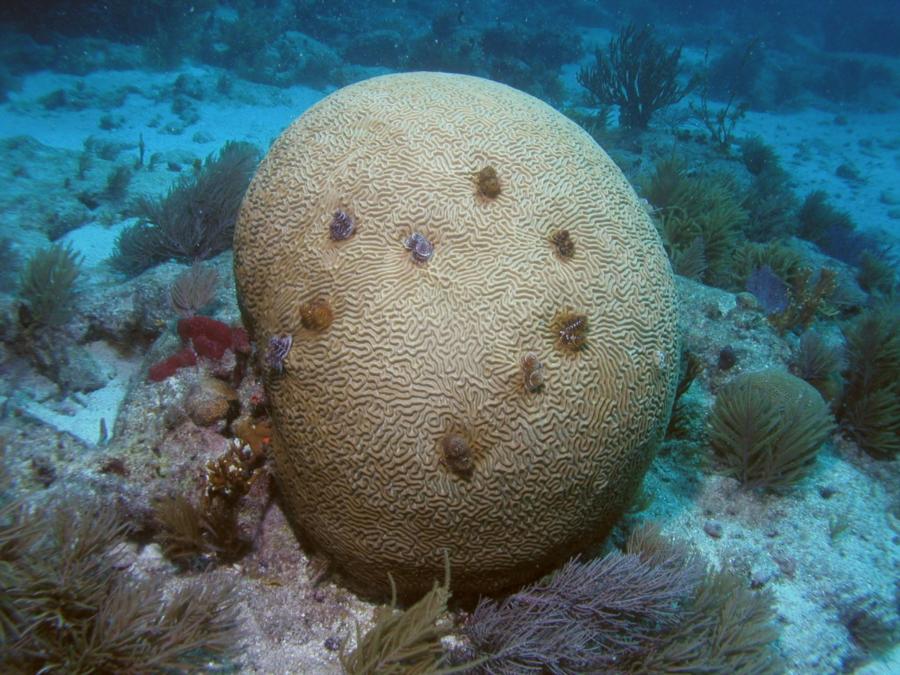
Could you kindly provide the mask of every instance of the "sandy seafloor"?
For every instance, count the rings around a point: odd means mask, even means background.
[[[705,473],[681,461],[677,448],[661,455],[646,478],[646,489],[656,496],[644,514],[660,523],[665,534],[691,542],[711,564],[745,570],[749,578],[774,590],[782,633],[781,647],[793,672],[834,673],[853,648],[840,613],[861,597],[874,598],[888,606],[895,603],[900,565],[900,525],[891,513],[900,491],[897,463],[875,462],[837,434],[821,454],[814,471],[797,490],[779,497],[744,491],[733,480]],[[142,134],[148,153],[202,159],[230,140],[249,141],[264,149],[298,115],[329,92],[301,86],[278,89],[235,79],[233,91],[225,98],[209,95],[193,102],[200,118],[176,135],[164,130],[172,118],[171,99],[163,93],[180,73],[192,75],[211,92],[221,72],[211,67],[187,66],[172,72],[118,71],[75,76],[45,72],[29,75],[0,107],[0,138],[28,136],[62,159],[29,173],[62,184],[72,173],[72,162],[88,136],[125,145],[121,157],[137,157],[137,140]],[[891,104],[882,112],[846,111],[845,124],[835,125],[835,110],[825,108],[782,113],[750,112],[740,126],[740,134],[757,134],[774,146],[800,195],[821,188],[863,228],[900,227],[888,214],[900,193],[900,107]],[[322,646],[326,637],[351,631],[354,619],[366,623],[372,608],[331,583],[312,592],[305,556],[284,536],[283,569],[268,572],[283,579],[245,602],[248,639],[239,663],[246,672],[337,672],[336,655]],[[143,349],[124,354],[101,337],[87,342],[87,348],[104,369],[107,385],[57,402],[39,377],[6,352],[4,403],[30,422],[76,437],[78,453],[64,456],[72,468],[59,474],[74,483],[91,471],[101,417],[110,430],[128,428],[115,422],[118,408],[149,362]],[[749,370],[786,362],[790,346],[761,321],[750,322],[731,293],[680,280],[689,343],[704,340],[708,361],[727,343],[739,354],[741,368]],[[117,235],[131,220],[88,222],[62,237],[83,254],[88,290],[121,283],[106,265]],[[14,231],[15,249],[23,259],[48,242],[43,233],[25,223],[25,214],[1,214],[3,235]],[[46,110],[37,100],[55,90],[78,88],[97,103],[78,110]],[[134,177],[130,194],[162,194],[179,175],[161,168]],[[138,572],[173,577],[173,571],[151,546],[135,552]],[[900,647],[859,668],[864,673],[900,673]],[[0,193],[7,204],[35,186],[27,179],[0,182]],[[852,184],[834,175],[840,163],[851,163],[866,180]],[[699,411],[710,404],[709,380],[689,394]],[[849,517],[849,528],[835,539],[829,535],[829,521],[842,514]],[[100,102],[125,86],[136,89],[109,111]],[[109,113],[122,117],[119,128],[101,130],[100,118]],[[223,301],[218,317],[236,319],[233,299]],[[162,284],[183,267],[170,264],[161,280],[145,282]],[[226,275],[230,267],[230,254],[222,255],[216,266]],[[568,87],[575,91],[574,68],[565,68]],[[281,536],[285,527],[280,520],[272,529]],[[719,308],[718,318],[710,318],[709,306]],[[159,401],[146,401],[149,413]],[[325,611],[330,602],[342,610]]]

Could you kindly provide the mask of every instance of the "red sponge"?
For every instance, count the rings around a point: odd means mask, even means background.
[[[205,316],[194,316],[178,320],[177,332],[186,346],[174,355],[152,366],[149,370],[148,376],[151,381],[161,381],[172,375],[179,368],[196,365],[198,356],[214,360],[220,360],[229,348],[237,354],[245,355],[250,353],[250,343],[248,335],[242,327],[233,328],[222,322]]]
[[[161,381],[169,377],[176,372],[179,368],[196,365],[196,356],[193,350],[189,347],[185,347],[173,355],[149,368],[148,379],[155,382]]]

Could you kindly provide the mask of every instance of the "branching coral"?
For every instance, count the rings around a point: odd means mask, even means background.
[[[631,24],[621,30],[616,38],[611,40],[605,53],[598,48],[595,52],[595,64],[580,70],[577,76],[578,82],[588,90],[595,103],[620,105],[622,126],[640,129],[646,129],[654,111],[680,101],[691,88],[691,84],[681,86],[678,81],[681,47],[669,51],[657,41],[651,27],[640,29]]]
[[[267,452],[267,443],[257,447],[239,440],[233,440],[224,454],[207,463],[205,476],[206,484],[201,507],[196,507],[182,495],[161,499],[154,509],[160,529],[159,540],[166,556],[183,568],[203,568],[215,561],[230,561],[239,557],[248,550],[249,541],[241,535],[238,522],[240,500],[249,492],[252,485],[262,474]]]
[[[709,138],[719,152],[726,155],[730,153],[731,146],[735,138],[735,129],[739,121],[743,119],[746,114],[747,106],[745,102],[737,100],[736,93],[732,91],[725,105],[715,110],[710,107],[709,87],[706,75],[703,75],[699,97],[699,105],[690,104],[690,108],[696,118],[706,127]]]
[[[786,309],[770,316],[770,321],[776,329],[783,333],[790,330],[805,329],[810,326],[818,314],[833,315],[837,312],[828,302],[836,287],[837,281],[836,270],[823,267],[814,274],[810,268],[804,268],[799,271],[791,289],[790,301]]]

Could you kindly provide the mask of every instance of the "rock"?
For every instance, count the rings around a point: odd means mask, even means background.
[[[894,191],[888,190],[882,190],[879,196],[881,203],[891,206],[895,206],[900,205],[900,193]]]
[[[724,529],[721,523],[715,520],[709,520],[704,523],[703,528],[707,535],[715,539],[718,539],[722,537]]]
[[[199,381],[192,385],[187,394],[185,401],[185,407],[191,420],[199,426],[210,426],[221,420],[226,419],[233,411],[238,399],[234,389],[220,380],[210,377],[202,377]]]

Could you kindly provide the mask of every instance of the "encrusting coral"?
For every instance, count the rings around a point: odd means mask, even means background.
[[[375,78],[337,91],[308,110],[275,142],[247,191],[235,233],[235,274],[243,317],[257,345],[268,346],[273,337],[292,343],[265,376],[273,423],[272,452],[282,504],[306,541],[326,555],[354,586],[370,594],[387,593],[389,572],[404,600],[423,594],[444,574],[444,552],[449,553],[453,592],[458,597],[528,582],[608,531],[636,489],[666,427],[678,376],[680,345],[675,288],[668,261],[652,222],[620,171],[584,131],[542,102],[498,83],[461,75],[410,73]],[[354,235],[334,238],[335,213],[353,214]],[[328,322],[310,322],[310,304],[327,300]]]

